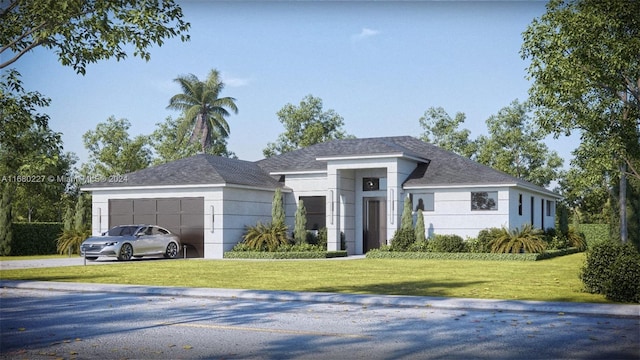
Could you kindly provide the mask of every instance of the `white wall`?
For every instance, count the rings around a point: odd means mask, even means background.
[[[407,192],[416,194],[423,193],[434,193],[434,211],[423,211],[427,236],[438,234],[454,234],[464,237],[476,237],[479,231],[486,228],[495,227],[509,226],[509,188],[488,188],[436,189],[413,189]],[[498,191],[498,206],[496,210],[471,210],[471,191],[475,192],[482,191]]]

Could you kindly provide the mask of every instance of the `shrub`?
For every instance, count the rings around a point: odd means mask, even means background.
[[[587,243],[585,235],[574,228],[570,228],[565,235],[569,247],[573,247],[577,248],[582,251],[586,250],[587,246]]]
[[[285,224],[280,222],[263,224],[259,222],[254,226],[248,227],[243,239],[245,245],[255,251],[275,251],[279,246],[289,244],[289,240],[287,233],[288,228]]]
[[[506,228],[501,228],[500,235],[491,242],[491,252],[498,253],[518,253],[522,252],[533,253],[542,253],[545,249],[545,244],[542,238],[542,231],[538,229],[534,229],[530,224],[526,224],[521,228],[517,228],[510,230]]]
[[[411,229],[403,229],[401,228],[396,231],[392,240],[391,245],[391,251],[407,251],[412,244],[416,242],[414,229],[410,228]]]
[[[460,236],[456,235],[435,235],[433,239],[429,241],[428,247],[430,252],[441,252],[458,253],[466,251],[464,240]]]
[[[609,300],[623,302],[631,302],[640,303],[640,254],[637,253],[633,254],[624,254],[617,259],[612,265],[611,270],[611,277],[604,283],[605,295]]]
[[[406,251],[413,252],[428,252],[429,250],[429,242],[425,240],[421,241],[415,241],[414,243],[410,244]]]
[[[609,237],[609,230],[610,226],[607,224],[581,224],[576,226],[576,231],[584,235],[585,240],[588,246],[589,247],[597,243],[608,241]]]
[[[502,230],[498,228],[490,228],[488,229],[484,229],[479,232],[477,239],[472,240],[467,242],[467,247],[469,252],[476,253],[489,253],[491,249],[491,242],[499,236]]]
[[[74,254],[80,254],[80,246],[82,242],[91,236],[91,230],[80,230],[73,228],[64,230],[57,240],[57,252],[60,254],[64,254],[70,251]]]
[[[56,239],[62,231],[63,223],[13,223],[12,226],[13,237],[11,243],[11,250],[8,255],[16,256],[39,255],[48,255],[57,253],[56,243]]]
[[[640,301],[639,295],[640,273],[640,255],[634,245],[629,243],[623,244],[616,242],[608,241],[593,245],[588,251],[584,266],[581,270],[580,277],[585,287],[586,292],[604,294],[606,297],[616,301],[631,301],[635,302]]]

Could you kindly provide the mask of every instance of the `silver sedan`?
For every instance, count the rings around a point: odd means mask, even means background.
[[[179,255],[180,243],[179,237],[164,228],[154,225],[121,225],[113,228],[99,236],[91,237],[85,240],[81,246],[81,254],[88,260],[96,260],[99,256],[115,257],[119,260],[129,260],[133,257],[153,256],[162,255],[166,258],[175,258]]]

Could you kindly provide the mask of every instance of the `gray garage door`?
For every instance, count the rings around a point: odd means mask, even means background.
[[[179,235],[183,245],[187,245],[188,257],[203,257],[204,253],[204,198],[162,198],[140,199],[115,199],[109,200],[109,227],[128,224],[155,224],[168,229],[172,232]]]

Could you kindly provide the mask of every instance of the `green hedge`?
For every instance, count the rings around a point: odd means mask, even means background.
[[[584,234],[586,242],[588,247],[606,241],[610,238],[609,224],[579,224],[578,227],[578,231]]]
[[[294,252],[277,252],[255,251],[232,251],[224,253],[224,258],[227,259],[320,259],[324,258],[347,257],[347,251],[332,251],[326,252],[316,251]]]
[[[55,222],[39,223],[13,223],[12,226],[13,237],[11,243],[11,247],[10,256],[46,255],[57,254],[56,242],[58,237],[61,233],[63,228],[63,224]]]
[[[541,254],[532,253],[524,254],[481,253],[454,253],[432,252],[398,252],[374,250],[367,252],[366,257],[373,259],[428,259],[451,260],[477,260],[500,261],[536,261],[579,252],[578,248],[570,248],[566,249],[549,251]]]

